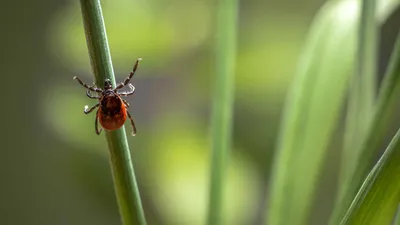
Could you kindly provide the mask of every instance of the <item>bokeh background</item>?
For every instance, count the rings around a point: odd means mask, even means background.
[[[84,104],[93,105],[96,101],[86,98],[84,89],[71,78],[76,75],[89,83],[93,82],[78,0],[51,0],[33,1],[23,0],[18,1],[2,1],[0,12],[0,38],[2,45],[0,56],[2,87],[0,145],[0,225],[120,224],[109,166],[106,144],[103,136],[97,136],[94,131],[94,114],[83,115]],[[167,225],[174,224],[196,225],[204,223],[208,196],[210,145],[209,129],[211,98],[215,74],[215,30],[216,0],[102,0],[103,10],[117,80],[125,79],[138,56],[144,58],[133,80],[137,92],[128,99],[138,130],[137,137],[128,137],[144,207],[149,224]],[[240,2],[240,15],[236,82],[233,144],[226,196],[225,224],[260,224],[265,216],[266,195],[276,139],[285,97],[313,16],[323,4],[323,0],[292,1],[288,0],[248,0]],[[315,212],[311,219],[311,224],[324,224],[331,210],[336,181],[339,151],[332,151],[316,197]],[[400,24],[400,10],[390,17],[381,30],[379,72],[383,72]]]

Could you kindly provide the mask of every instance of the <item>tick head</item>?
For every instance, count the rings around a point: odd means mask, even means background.
[[[104,88],[105,90],[112,89],[112,85],[110,79],[106,79],[104,84]]]

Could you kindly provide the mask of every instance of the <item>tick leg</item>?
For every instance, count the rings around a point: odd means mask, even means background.
[[[86,91],[86,94],[89,98],[94,99],[100,99],[101,97],[100,96],[96,96],[92,95],[90,90],[88,88]],[[94,85],[89,88],[91,88],[95,87],[95,85]]]
[[[129,107],[130,107],[130,104],[124,99],[122,99],[126,106]]]
[[[118,92],[118,94],[122,96],[126,96],[134,94],[135,90],[135,88],[132,84],[128,84],[130,88],[130,91],[126,92]]]
[[[91,112],[101,104],[99,103],[97,103],[97,104],[88,110],[88,106],[86,105],[84,108],[84,113],[87,114]]]
[[[91,95],[89,88],[86,92],[86,94],[89,98],[94,99],[99,99],[102,97],[98,96],[95,96]]]
[[[139,64],[139,61],[143,60],[140,58],[138,59],[137,60],[132,71],[133,72],[130,72],[129,76],[123,81],[125,82],[121,82],[119,85],[118,84],[114,90],[115,92],[115,90],[123,88],[126,84],[127,85],[135,73]]]
[[[90,87],[79,78],[76,76],[74,76],[73,79],[78,81],[81,85],[87,89],[91,90],[92,91],[99,92],[99,93],[103,92],[103,90],[99,88],[96,88],[92,86],[93,87]]]
[[[128,116],[130,120],[133,131],[132,132],[132,136],[135,136],[137,131],[136,128],[135,124],[128,110],[126,111]]]
[[[97,135],[99,135],[102,130],[102,128],[99,129],[98,124],[98,111],[97,111],[95,119],[95,130]]]

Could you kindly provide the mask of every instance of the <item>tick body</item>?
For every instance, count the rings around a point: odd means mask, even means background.
[[[100,107],[98,110],[98,118],[101,125],[101,126],[107,130],[114,130],[119,128],[125,123],[127,116],[126,107],[124,104],[122,99],[117,95],[111,92],[110,93],[106,93],[106,94],[101,100]]]
[[[133,120],[128,110],[129,104],[125,100],[120,97],[124,96],[128,96],[134,94],[136,88],[131,84],[129,83],[135,72],[141,59],[140,57],[136,62],[136,63],[132,71],[129,75],[124,81],[120,83],[114,88],[110,80],[106,79],[104,82],[104,89],[97,88],[95,85],[89,86],[77,77],[74,77],[82,86],[86,88],[86,94],[89,98],[94,99],[98,99],[98,103],[89,109],[89,107],[85,105],[84,112],[86,115],[93,111],[97,108],[96,116],[95,121],[95,132],[99,135],[103,128],[106,130],[114,130],[118,129],[123,126],[127,118],[129,118],[131,123],[132,129],[132,135],[135,136],[136,132],[136,128]],[[127,84],[130,90],[126,92],[119,92],[118,90],[126,86]],[[102,128],[99,128],[98,124],[99,122]],[[94,95],[91,93],[93,92],[97,93]]]

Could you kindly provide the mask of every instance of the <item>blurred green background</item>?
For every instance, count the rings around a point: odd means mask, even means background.
[[[96,101],[86,98],[84,89],[71,79],[77,75],[88,83],[93,82],[78,1],[53,0],[33,1],[4,1],[0,10],[1,35],[2,103],[0,113],[2,120],[0,170],[0,225],[120,224],[109,166],[107,147],[103,136],[97,136],[94,131],[94,114],[83,115],[83,105],[94,105]],[[125,79],[138,56],[143,60],[132,82],[136,88],[136,93],[128,99],[138,130],[137,137],[128,137],[148,224],[168,225],[173,224],[204,225],[208,196],[210,145],[209,124],[212,91],[215,73],[215,28],[216,0],[103,0],[102,5],[115,72],[118,80]],[[237,63],[233,148],[228,173],[225,216],[225,224],[261,224],[265,216],[266,195],[274,149],[284,101],[310,24],[315,14],[325,1],[319,0],[291,1],[286,0],[278,1],[247,0],[240,3],[239,40]],[[316,198],[311,224],[325,224],[332,208],[340,152],[332,148]],[[379,64],[379,74],[383,73],[400,24],[400,10],[390,16],[381,30]]]

